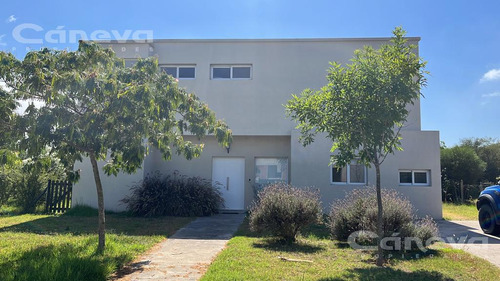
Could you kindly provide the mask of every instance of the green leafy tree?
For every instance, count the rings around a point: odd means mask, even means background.
[[[476,195],[470,193],[470,185],[476,185],[482,179],[486,165],[480,158],[472,147],[460,145],[449,148],[441,148],[441,172],[442,176],[443,200],[446,201],[450,200],[457,202],[468,198],[469,197],[477,197],[477,193]],[[461,180],[466,185],[464,191],[464,198],[461,198],[460,184]]]
[[[3,86],[2,85],[3,83],[0,79],[0,130],[3,134],[0,140],[0,145],[4,145],[6,140],[5,134],[13,130],[14,121],[15,115],[14,111],[17,107],[17,103],[15,100],[14,95]]]
[[[384,44],[378,50],[366,45],[362,50],[356,50],[351,63],[344,66],[335,62],[331,63],[327,76],[328,83],[317,92],[307,88],[299,96],[295,95],[286,105],[287,114],[298,123],[297,127],[301,132],[300,142],[305,146],[313,142],[317,133],[324,133],[333,143],[331,151],[336,152],[332,158],[332,162],[339,166],[344,166],[355,160],[368,166],[374,165],[376,172],[376,184],[378,213],[377,224],[378,239],[382,239],[383,233],[382,217],[383,209],[381,198],[380,167],[387,155],[401,149],[400,133],[409,113],[407,106],[419,98],[421,87],[425,85],[425,64],[415,53],[416,46],[409,44],[404,37],[406,33],[400,26],[393,31],[394,36],[389,44]],[[377,265],[382,265],[385,259],[379,242]]]
[[[484,179],[490,182],[497,182],[500,178],[500,143],[493,143],[481,148],[479,156],[486,164],[484,175]]]
[[[483,178],[481,178],[490,182],[496,182],[500,176],[500,142],[499,142],[492,138],[467,138],[460,141],[460,146],[464,146],[468,147],[473,148],[481,160],[486,163]]]
[[[94,43],[80,42],[78,50],[70,52],[45,49],[29,52],[21,62],[9,53],[0,53],[0,76],[15,93],[24,99],[44,101],[41,107],[29,106],[23,118],[23,126],[26,137],[21,141],[21,147],[30,155],[39,155],[46,146],[50,146],[65,166],[72,171],[75,161],[88,156],[92,165],[98,200],[98,232],[99,238],[98,251],[102,252],[105,247],[105,218],[103,192],[97,160],[107,160],[104,170],[108,175],[120,172],[133,173],[142,163],[149,146],[157,147],[165,159],[169,159],[174,152],[189,159],[199,156],[203,148],[203,144],[195,144],[182,138],[186,132],[201,138],[207,134],[213,134],[221,145],[228,146],[231,140],[231,132],[223,121],[217,120],[214,113],[194,95],[179,87],[172,77],[159,70],[156,57],[139,60],[132,68],[126,68],[123,60],[117,57],[111,49],[105,49]]]
[[[17,103],[13,94],[6,86],[0,78],[0,130],[1,134],[0,139],[0,163],[1,167],[0,172],[0,205],[5,204],[9,198],[12,191],[12,187],[15,180],[15,173],[12,173],[13,167],[17,167],[19,163],[16,153],[13,151],[15,142],[15,138],[13,134],[17,119],[14,111],[17,107]]]
[[[486,165],[484,161],[482,161],[476,153],[473,148],[465,146],[453,146],[455,147],[441,149],[441,161],[442,175],[453,182],[460,182],[462,179],[465,184],[477,184],[482,179],[484,170]]]

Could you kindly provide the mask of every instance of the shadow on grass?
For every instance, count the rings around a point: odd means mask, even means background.
[[[311,238],[312,237],[318,239],[330,239],[331,235],[329,230],[326,224],[322,223],[323,224],[315,224],[307,227],[300,232],[303,237],[307,237]]]
[[[95,239],[88,239],[76,246],[72,244],[52,245],[36,247],[31,250],[18,255],[15,255],[8,260],[0,261],[0,280],[6,281],[15,280],[23,281],[50,280],[106,280],[109,275],[117,269],[118,265],[130,262],[133,256],[127,255],[116,255],[108,254],[102,255],[92,254],[96,244]]]
[[[322,278],[318,280],[323,281],[341,281],[354,279],[365,280],[407,280],[405,281],[414,280],[421,280],[450,281],[455,280],[445,276],[441,273],[436,271],[419,270],[411,272],[408,272],[388,267],[380,267],[378,268],[360,268],[346,269],[346,272],[343,277],[339,278]]]
[[[315,253],[326,250],[325,248],[320,246],[298,242],[292,243],[288,243],[272,238],[267,238],[269,239],[264,239],[257,241],[253,243],[253,247],[258,248],[280,252],[290,252],[311,253]]]
[[[300,241],[293,243],[287,243],[275,237],[269,232],[254,232],[250,230],[249,221],[248,217],[246,217],[235,234],[235,236],[242,236],[250,238],[261,238],[257,241],[253,242],[253,247],[257,248],[261,248],[274,251],[289,252],[314,253],[325,250],[325,248],[311,244],[307,244]],[[301,237],[315,237],[319,239],[323,239],[323,237],[328,237],[329,235],[324,225],[312,225],[301,231]]]
[[[180,228],[195,218],[185,217],[168,217],[146,218],[132,217],[121,214],[106,214],[106,233],[122,234],[130,236],[136,236],[143,235],[147,236],[158,235],[168,237],[172,235]],[[75,235],[96,234],[98,225],[97,216],[80,216],[63,215],[59,216],[52,216],[40,218],[0,228],[0,232],[6,231],[31,233],[40,234],[70,234]]]

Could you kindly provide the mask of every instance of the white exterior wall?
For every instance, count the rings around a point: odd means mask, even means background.
[[[402,131],[402,143],[403,151],[398,151],[393,155],[389,155],[381,166],[381,187],[388,189],[395,189],[411,201],[420,216],[430,215],[435,218],[442,218],[441,189],[439,133],[435,131]],[[297,141],[301,132],[293,131],[291,141],[291,184],[298,186],[305,186],[319,189],[325,211],[328,211],[330,206],[334,201],[345,197],[346,193],[354,189],[363,188],[364,184],[331,184],[330,150],[332,142],[319,135],[313,143],[305,148]],[[399,185],[399,170],[430,170],[430,186],[411,186]],[[367,168],[367,186],[375,186],[376,181],[375,168]]]
[[[100,161],[98,163],[100,174],[101,182],[103,186],[104,201],[105,209],[118,212],[126,210],[126,206],[119,201],[129,194],[130,188],[136,183],[140,182],[143,178],[143,170],[139,169],[133,174],[120,173],[116,176],[106,176],[102,168],[106,162]],[[72,205],[85,205],[97,208],[97,194],[95,182],[91,164],[89,159],[85,158],[83,162],[77,162],[75,165],[75,170],[80,170],[80,180],[73,186],[72,201]]]
[[[289,100],[292,94],[299,94],[306,88],[318,89],[326,84],[326,72],[332,60],[343,64],[349,63],[354,51],[366,45],[378,46],[387,42],[389,38],[376,38],[372,39],[305,39],[273,40],[159,40],[139,47],[141,44],[104,44],[112,47],[118,56],[125,58],[143,57],[148,50],[150,56],[156,56],[160,65],[196,65],[196,79],[181,79],[179,84],[193,92],[204,101],[215,111],[218,118],[225,119],[235,135],[290,135],[295,124],[285,116],[284,104]],[[210,80],[210,66],[215,64],[229,65],[246,64],[252,65],[252,78],[248,80]],[[420,130],[420,106],[418,100],[408,119],[407,130]],[[419,38],[410,38],[412,43],[416,44]]]
[[[305,148],[298,144],[295,123],[286,117],[283,105],[291,98],[291,94],[298,94],[306,88],[318,89],[326,83],[326,71],[331,60],[344,64],[349,63],[354,51],[366,45],[376,46],[388,42],[389,38],[374,38],[370,39],[294,39],[272,40],[157,40],[151,43],[140,44],[132,43],[107,43],[102,45],[113,47],[118,56],[129,59],[156,55],[160,65],[195,65],[196,79],[180,79],[179,85],[194,93],[209,105],[216,113],[217,117],[225,120],[233,131],[234,141],[229,154],[208,137],[202,158],[189,161],[176,156],[169,162],[164,162],[156,151],[146,158],[143,172],[132,175],[107,178],[103,179],[107,208],[118,210],[123,207],[116,203],[127,194],[132,182],[138,181],[146,174],[156,170],[167,173],[177,169],[184,174],[211,178],[211,158],[219,156],[245,158],[245,207],[253,200],[252,181],[255,175],[255,157],[289,157],[289,178],[292,184],[300,186],[313,186],[320,189],[325,210],[334,199],[342,198],[354,185],[335,186],[330,183],[329,159],[331,143],[327,139],[319,138],[311,145]],[[382,167],[382,184],[384,188],[396,188],[413,202],[421,215],[428,214],[436,218],[441,218],[441,194],[438,132],[421,132],[420,103],[418,99],[410,109],[408,121],[403,131],[403,151],[389,157]],[[212,80],[210,76],[210,66],[215,65],[252,65],[251,80]],[[431,170],[431,187],[398,186],[398,169],[414,169]],[[82,175],[82,179],[75,187],[75,202],[95,205],[95,189],[92,177]],[[375,177],[373,170],[368,170],[368,184],[373,184]],[[417,44],[420,38],[410,38],[410,43]],[[90,185],[94,188],[82,187]]]

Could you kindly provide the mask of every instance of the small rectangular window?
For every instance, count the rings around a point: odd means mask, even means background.
[[[365,167],[362,165],[356,164],[352,164],[349,166],[350,170],[350,183],[365,183]]]
[[[226,79],[230,80],[235,79],[251,79],[251,75],[252,67],[249,65],[216,65],[211,67],[211,79]]]
[[[400,183],[405,184],[411,184],[412,182],[412,172],[410,171],[400,171]]]
[[[195,66],[161,66],[160,69],[174,78],[185,79],[194,79],[195,77]]]
[[[161,67],[162,70],[173,77],[174,78],[178,78],[177,75],[177,67]]]
[[[331,182],[335,184],[366,184],[366,166],[354,162],[349,165],[342,167],[334,166],[331,168],[332,172]]]
[[[235,79],[249,79],[250,77],[250,67],[233,67],[232,69],[233,73],[232,78]]]
[[[335,182],[347,183],[347,168],[345,167],[333,167],[332,170],[332,181]]]
[[[230,68],[228,67],[213,67],[212,70],[212,79],[229,79],[231,78],[230,73]]]
[[[428,173],[426,172],[414,172],[414,183],[417,184],[428,184]]]
[[[195,78],[195,68],[193,67],[179,67],[178,78]]]
[[[430,185],[430,171],[428,170],[400,170],[399,173],[399,181],[400,185]]]

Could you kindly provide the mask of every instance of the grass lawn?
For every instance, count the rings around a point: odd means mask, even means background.
[[[456,204],[452,203],[443,203],[443,218],[447,220],[478,220],[478,212],[475,203]]]
[[[380,269],[374,263],[374,258],[370,253],[351,249],[348,245],[330,240],[324,226],[318,226],[307,231],[303,237],[299,238],[299,243],[295,245],[283,245],[268,238],[257,236],[249,232],[247,223],[243,223],[235,237],[230,240],[226,249],[219,254],[202,280],[338,280],[489,280],[500,280],[500,269],[485,261],[462,251],[449,248],[442,244],[438,244],[423,257],[417,258],[413,255],[404,258],[400,256],[389,259],[389,265]],[[312,261],[313,262],[301,262],[283,261],[280,257]]]
[[[193,218],[166,217],[156,218],[143,218],[129,217],[123,214],[106,214],[107,231],[106,240],[107,244],[104,255],[96,255],[97,243],[97,214],[95,210],[82,209],[71,214],[57,216],[49,215],[24,215],[0,216],[0,280],[4,281],[15,280],[106,280],[115,271],[157,243],[161,241],[192,220]]]

